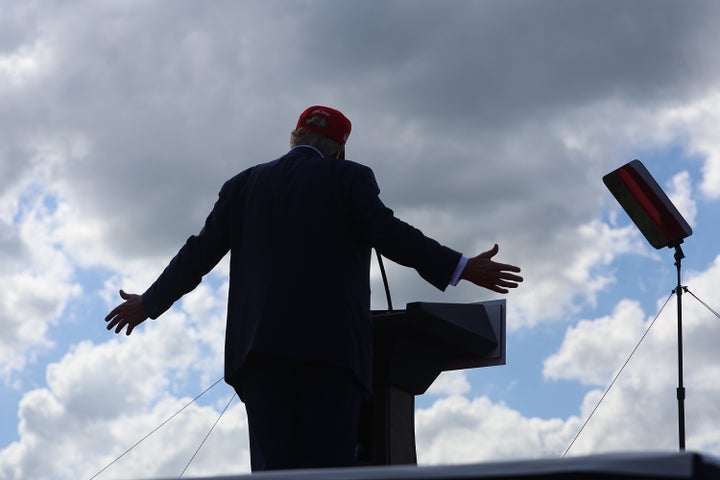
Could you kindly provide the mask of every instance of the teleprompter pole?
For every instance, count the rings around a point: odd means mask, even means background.
[[[682,300],[683,288],[681,282],[681,261],[684,255],[679,243],[674,246],[675,250],[674,258],[677,271],[677,286],[674,292],[677,297],[677,318],[678,340],[678,385],[677,389],[678,411],[678,416],[679,450],[685,451],[685,411],[684,406],[685,394],[685,390],[683,382],[683,352],[682,329]]]

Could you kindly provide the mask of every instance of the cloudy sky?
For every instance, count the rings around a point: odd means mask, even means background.
[[[102,1],[0,0],[0,343],[0,478],[89,479],[221,377],[227,266],[224,260],[196,290],[156,321],[144,323],[131,337],[108,334],[103,317],[119,300],[117,290],[143,293],[188,236],[198,232],[224,180],[245,168],[283,155],[298,114],[310,104],[326,104],[343,110],[354,123],[347,157],[374,168],[385,201],[401,217],[444,243],[472,256],[499,243],[499,260],[522,266],[525,284],[508,296],[508,354],[506,366],[445,374],[417,401],[416,424],[420,465],[563,456],[606,452],[677,450],[677,334],[673,250],[651,248],[602,184],[603,175],[635,158],[641,159],[695,230],[684,243],[683,284],[710,307],[720,311],[716,287],[720,282],[720,91],[720,4],[710,1],[367,1],[188,1]],[[720,320],[691,295],[683,295],[687,449],[720,455]],[[95,478],[178,477],[234,393],[222,382]],[[244,406],[235,399],[185,473],[186,477],[250,471]],[[406,268],[387,266],[395,307],[417,300],[469,302],[500,297],[465,284],[439,293]],[[655,317],[656,321],[601,403],[600,399]],[[383,289],[374,269],[374,307],[385,308]],[[584,420],[596,411],[575,441]]]

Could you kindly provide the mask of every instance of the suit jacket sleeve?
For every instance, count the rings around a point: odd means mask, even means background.
[[[426,236],[418,229],[395,217],[393,211],[382,203],[379,197],[379,188],[371,169],[363,166],[358,174],[354,175],[350,187],[351,202],[353,213],[367,242],[385,256],[395,262],[415,269],[421,277],[440,290],[444,291],[450,282],[462,255],[458,252],[440,244],[435,240]]]
[[[157,279],[146,291],[142,296],[143,305],[149,317],[155,319],[171,307],[173,303],[187,293],[193,290],[201,281],[203,276],[209,272],[224,256],[229,250],[228,220],[230,199],[232,195],[231,180],[221,188],[218,199],[200,232],[188,238],[186,242]]]

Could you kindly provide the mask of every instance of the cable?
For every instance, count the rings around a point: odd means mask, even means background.
[[[237,394],[233,394],[229,401],[221,412],[217,419],[208,432],[188,462],[183,469],[178,478],[178,480],[183,476],[187,469],[194,459],[210,435],[215,427],[219,422],[222,417],[234,399]]]
[[[658,312],[653,320],[643,334],[622,366],[616,374],[605,391],[596,405],[590,413],[580,429],[562,455],[563,459],[572,447],[592,417],[611,389],[622,372],[628,364],[630,360],[637,350],[644,339],[647,335],[657,319],[664,309],[674,292],[668,296],[668,297]]]
[[[153,434],[198,399],[223,380],[223,376],[204,391],[194,398],[184,406],[142,438],[107,465],[87,480],[93,480],[128,453]]]
[[[718,318],[720,318],[720,314],[714,310],[708,305],[700,299],[693,293],[689,291],[688,287],[683,287],[683,290],[691,295],[697,300]]]
[[[383,282],[388,306],[388,311],[392,312],[393,310],[392,302],[390,293],[389,286],[385,270],[381,255],[376,249],[375,251]]]

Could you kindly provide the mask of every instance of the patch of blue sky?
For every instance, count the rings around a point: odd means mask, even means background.
[[[26,186],[18,198],[17,208],[11,222],[15,225],[20,225],[39,203],[46,206],[45,212],[48,213],[55,210],[51,210],[47,207],[57,206],[57,201],[53,198],[48,198],[52,196],[46,189],[44,185],[40,183],[35,182]]]
[[[36,361],[23,369],[22,378],[15,374],[6,382],[0,383],[0,411],[3,412],[3,425],[11,424],[18,425],[17,418],[20,401],[24,394],[28,391],[41,387],[45,377],[45,370]],[[14,441],[19,440],[19,435],[17,429],[3,428],[0,431],[0,445],[8,445]]]
[[[661,186],[674,175],[680,171],[687,170],[693,178],[698,179],[702,178],[702,169],[704,161],[704,157],[700,154],[688,151],[687,147],[684,143],[676,142],[663,148],[642,150],[638,151],[638,159],[643,161]]]
[[[0,409],[3,413],[3,420],[6,424],[19,425],[17,414],[20,400],[25,392],[4,386],[0,388]],[[0,446],[7,446],[20,439],[17,428],[2,428],[0,431]]]
[[[56,347],[51,351],[60,356],[67,351],[67,345],[89,340],[95,344],[102,343],[108,340],[108,333],[105,327],[104,317],[107,313],[107,306],[102,298],[97,294],[102,284],[112,275],[107,269],[99,267],[82,268],[75,265],[74,280],[80,285],[82,292],[79,296],[70,299],[61,316],[61,321],[51,326],[47,334],[56,343]],[[54,357],[44,359],[54,361]]]
[[[465,372],[472,389],[465,395],[471,398],[485,396],[495,403],[502,403],[528,417],[553,418],[566,418],[573,415],[577,415],[579,406],[589,387],[578,382],[547,380],[542,375],[544,361],[555,352],[561,342],[567,327],[567,323],[556,323],[512,332],[507,339],[507,356],[505,365],[466,370]],[[439,397],[435,395],[428,394],[417,397],[416,404],[418,408],[427,408]]]
[[[50,215],[54,214],[57,211],[59,203],[56,195],[47,193],[42,196],[42,204],[46,213]]]

